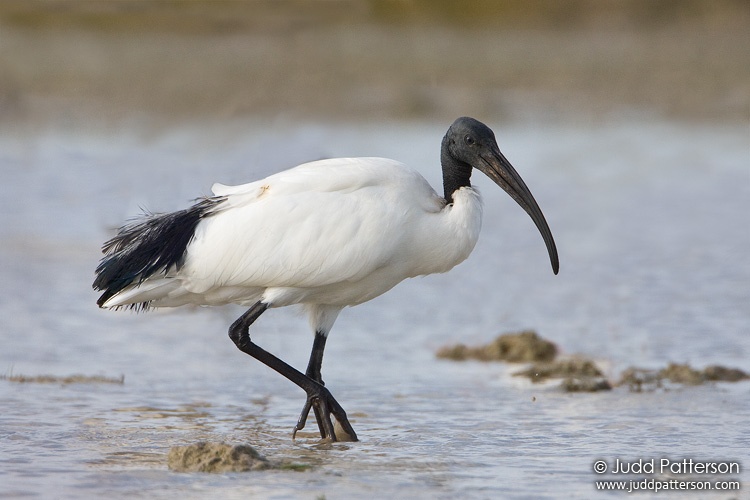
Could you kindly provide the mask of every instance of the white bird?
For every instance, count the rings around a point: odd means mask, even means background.
[[[345,412],[325,386],[320,374],[326,338],[341,310],[381,295],[408,277],[446,272],[466,259],[474,248],[480,232],[482,209],[480,194],[469,182],[474,167],[504,189],[531,217],[544,238],[555,275],[559,267],[556,247],[547,222],[527,186],[499,150],[492,130],[474,118],[462,117],[453,122],[442,141],[441,160],[445,195],[439,196],[418,172],[394,160],[379,158],[338,158],[307,163],[251,183],[237,186],[213,185],[213,195],[184,210],[167,214],[149,214],[119,229],[116,236],[104,244],[93,287],[103,292],[97,303],[101,308],[130,308],[138,310],[194,304],[206,305],[241,304],[250,308],[230,326],[229,335],[239,349],[272,368],[306,391],[307,399],[293,433],[304,428],[309,412],[313,408],[322,439],[336,441],[332,415],[344,431],[343,439],[358,440]],[[307,370],[304,374],[250,341],[248,328],[266,309],[301,304],[306,308],[315,337]]]

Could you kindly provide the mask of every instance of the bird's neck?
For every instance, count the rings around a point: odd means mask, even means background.
[[[460,188],[470,186],[470,179],[472,171],[472,167],[465,163],[459,161],[453,158],[444,147],[441,156],[441,160],[443,176],[444,196],[447,203],[452,205],[453,201],[453,194]]]

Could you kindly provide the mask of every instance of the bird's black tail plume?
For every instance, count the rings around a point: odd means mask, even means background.
[[[188,209],[166,214],[147,214],[120,228],[116,236],[105,243],[102,248],[104,256],[96,269],[96,277],[93,283],[93,289],[104,292],[96,303],[101,307],[109,299],[134,283],[139,284],[157,274],[167,274],[173,267],[178,270],[183,265],[187,246],[193,238],[197,226],[201,219],[216,213],[218,206],[226,199],[222,197],[205,198]],[[145,307],[149,304],[132,304],[131,308]]]

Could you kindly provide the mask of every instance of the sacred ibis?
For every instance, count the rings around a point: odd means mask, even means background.
[[[187,304],[216,305],[236,303],[250,308],[229,327],[229,336],[240,350],[273,369],[304,390],[308,396],[293,433],[303,428],[312,408],[323,439],[336,441],[332,415],[342,428],[346,439],[358,440],[345,412],[325,386],[320,373],[327,336],[341,310],[380,296],[406,278],[446,272],[467,258],[477,242],[482,216],[480,193],[469,183],[473,168],[481,171],[502,188],[529,214],[546,243],[554,274],[559,268],[557,251],[548,224],[526,184],[498,148],[492,129],[475,119],[462,116],[452,124],[442,140],[441,155],[444,195],[438,195],[418,172],[396,161],[382,158],[336,158],[306,163],[255,182],[237,186],[213,185],[212,194],[187,209],[167,214],[148,214],[120,228],[116,235],[104,244],[93,287],[103,292],[97,303],[101,308],[145,310],[154,307],[173,307]],[[247,330],[265,310],[301,303],[306,309],[315,338],[305,374],[253,343]]]

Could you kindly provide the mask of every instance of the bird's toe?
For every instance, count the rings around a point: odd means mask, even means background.
[[[296,433],[305,427],[310,410],[313,409],[322,439],[330,441],[358,441],[357,436],[350,423],[345,411],[326,388],[320,386],[319,390],[314,393],[309,394],[293,432],[293,438],[296,438]],[[335,420],[338,426],[333,425]]]

